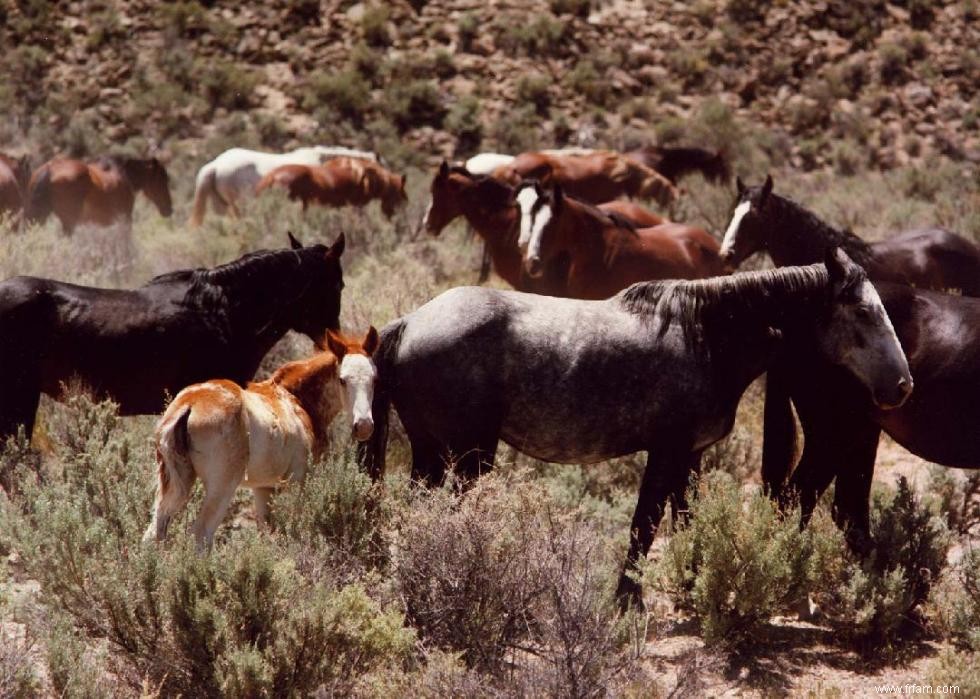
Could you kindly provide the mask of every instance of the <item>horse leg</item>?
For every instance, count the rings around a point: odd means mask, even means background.
[[[274,488],[266,487],[260,488],[253,488],[253,509],[255,518],[257,523],[260,528],[268,528],[269,518],[269,502],[271,497],[274,492]]]
[[[31,440],[41,393],[41,374],[40,361],[36,355],[37,348],[32,346],[22,337],[0,337],[0,366],[7,367],[7,375],[0,380],[0,446],[7,437],[16,435],[19,427],[23,426],[26,439]]]
[[[434,487],[441,484],[445,476],[446,462],[443,457],[443,450],[440,444],[428,434],[411,432],[406,428],[410,441],[412,453],[412,459],[411,480],[425,484],[429,487]]]
[[[197,516],[192,526],[192,531],[200,551],[211,547],[215,531],[225,516],[237,490],[237,482],[212,482],[209,488],[207,483],[205,497]]]
[[[620,605],[624,609],[632,604],[642,607],[642,590],[640,584],[631,578],[627,573],[636,573],[638,560],[647,554],[652,543],[657,528],[662,518],[669,497],[685,487],[691,471],[698,465],[701,452],[676,449],[650,449],[647,464],[641,484],[637,504],[630,526],[630,544],[626,560],[616,592]]]
[[[488,472],[493,468],[499,436],[495,434],[483,437],[476,442],[476,446],[465,449],[460,449],[454,453],[459,457],[455,463],[456,473],[460,476],[464,489],[481,475]]]
[[[143,536],[143,541],[163,541],[166,537],[172,519],[186,506],[190,499],[193,491],[193,486],[197,477],[193,467],[186,472],[189,479],[185,488],[173,490],[165,495],[159,484],[153,508],[152,519]]]
[[[764,401],[764,429],[762,459],[762,480],[765,488],[773,498],[779,500],[796,457],[796,423],[793,415],[787,375],[775,364],[769,368],[766,378],[766,391]]]
[[[835,521],[844,529],[848,543],[852,549],[862,554],[868,553],[871,549],[869,500],[881,428],[869,419],[852,422],[845,444],[846,451],[842,459],[836,461],[837,475],[833,509]]]

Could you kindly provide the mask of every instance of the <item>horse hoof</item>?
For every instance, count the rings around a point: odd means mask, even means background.
[[[642,589],[639,583],[632,579],[624,575],[620,580],[616,593],[617,601],[621,612],[625,613],[631,609],[642,611],[645,609],[642,597]]]

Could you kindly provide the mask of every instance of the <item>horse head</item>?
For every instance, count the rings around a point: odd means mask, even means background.
[[[719,254],[726,267],[730,270],[734,270],[748,257],[765,246],[765,220],[767,208],[773,188],[773,180],[768,174],[765,181],[761,186],[746,187],[740,178],[736,178],[737,196],[730,222],[725,233]]]
[[[901,406],[912,392],[913,383],[906,357],[877,291],[862,268],[856,264],[838,247],[827,249],[825,262],[831,297],[829,313],[818,333],[817,341],[822,353],[832,362],[844,367],[868,389],[875,404],[884,409],[892,409]]]
[[[385,216],[390,219],[394,214],[396,209],[407,202],[406,185],[406,176],[401,174],[389,173],[383,184],[382,206],[382,210]]]
[[[351,423],[352,434],[357,441],[363,442],[370,438],[374,429],[372,406],[378,373],[372,358],[380,343],[377,330],[371,325],[363,340],[358,341],[346,338],[331,330],[327,331],[322,342],[317,343],[322,349],[330,351],[337,359],[338,365],[337,373],[342,403]]]
[[[448,224],[462,213],[459,200],[460,187],[458,182],[451,175],[459,170],[450,167],[447,161],[443,160],[430,186],[430,199],[425,212],[418,226],[417,231],[423,228],[432,236],[438,236]]]
[[[168,172],[158,157],[151,157],[146,159],[128,158],[123,161],[125,171],[132,184],[133,188],[144,193],[156,207],[161,215],[168,218],[173,214],[173,209]]]
[[[316,342],[326,329],[338,329],[342,291],[344,287],[343,274],[340,260],[345,248],[345,234],[341,233],[333,245],[328,247],[321,244],[304,246],[290,234],[290,247],[300,258],[300,271],[293,269],[288,272],[292,278],[301,277],[302,290],[296,298],[289,300],[283,312],[288,314],[291,329],[307,335]]]
[[[515,198],[520,209],[520,229],[518,243],[524,254],[525,271],[533,278],[539,278],[543,275],[545,264],[553,255],[551,248],[548,232],[553,226],[549,225],[558,219],[564,202],[564,195],[560,186],[556,185],[550,188],[545,188],[537,180],[526,180],[519,185],[516,191]]]

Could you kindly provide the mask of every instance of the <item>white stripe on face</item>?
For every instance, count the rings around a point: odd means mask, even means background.
[[[521,213],[521,219],[519,237],[518,241],[519,247],[524,248],[529,244],[531,236],[532,220],[533,207],[538,198],[538,194],[533,187],[525,187],[517,194],[517,200]]]
[[[527,254],[527,259],[540,259],[543,234],[545,228],[552,217],[552,210],[550,206],[545,205],[540,208],[534,218]]]
[[[377,372],[375,366],[369,357],[362,354],[349,354],[345,355],[341,363],[339,374],[345,385],[345,405],[349,411],[352,425],[356,426],[361,421],[370,421],[373,425],[371,406],[373,400],[374,388]]]
[[[751,200],[746,200],[739,203],[735,209],[730,223],[725,233],[719,254],[723,257],[731,253],[734,247],[736,237],[741,222],[745,215],[747,215],[751,208]]]
[[[429,224],[429,217],[432,210],[434,201],[431,196],[426,208],[422,221],[423,227],[428,228]]]

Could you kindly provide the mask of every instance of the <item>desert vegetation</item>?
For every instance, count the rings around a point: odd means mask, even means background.
[[[732,435],[707,453],[701,476],[689,485],[689,511],[670,514],[640,575],[647,609],[620,614],[613,595],[642,466],[639,455],[587,467],[539,463],[503,446],[496,469],[463,494],[453,479],[431,492],[408,481],[409,445],[395,426],[386,481],[375,485],[358,468],[345,431],[303,484],[287,484],[273,501],[273,530],[259,531],[242,492],[209,555],[196,553],[182,516],[167,547],[140,544],[154,493],[153,417],[119,417],[113,403],[92,400],[79,385],[62,405],[44,399],[31,447],[23,434],[0,449],[0,696],[671,696],[732,691],[754,696],[867,694],[888,681],[958,685],[963,696],[980,691],[980,576],[977,477],[924,463],[886,441],[872,503],[873,557],[850,553],[826,497],[806,530],[799,527],[799,510],[778,511],[760,489],[762,389],[758,383],[746,394]],[[380,326],[453,286],[475,283],[481,251],[459,222],[435,240],[414,235],[440,158],[572,143],[622,148],[640,141],[725,147],[741,177],[754,183],[772,171],[780,189],[834,223],[874,241],[906,227],[937,224],[980,240],[978,61],[959,47],[976,35],[977,8],[972,2],[802,3],[799,8],[747,0],[698,1],[681,10],[645,9],[642,18],[625,18],[615,3],[561,1],[495,18],[473,5],[450,12],[440,3],[346,5],[328,19],[324,3],[295,1],[240,8],[186,0],[157,7],[103,3],[73,32],[72,13],[38,1],[1,11],[6,44],[0,90],[10,118],[0,123],[0,149],[31,153],[37,163],[54,153],[161,152],[171,174],[175,215],[164,220],[144,201],[138,202],[131,250],[121,248],[117,231],[84,229],[67,239],[54,222],[21,231],[0,222],[0,280],[22,273],[105,287],[131,287],[173,269],[216,265],[257,249],[285,247],[287,229],[305,242],[331,242],[341,229],[348,234],[342,322],[351,329]],[[388,222],[378,209],[307,211],[276,193],[251,203],[242,219],[210,217],[198,231],[187,230],[196,167],[231,145],[280,150],[314,141],[374,148],[408,178],[408,204]],[[694,177],[672,215],[720,234],[728,221],[734,190]],[[266,357],[259,376],[312,350],[307,339],[290,334]],[[687,31],[685,42],[655,25],[657,18]]]

